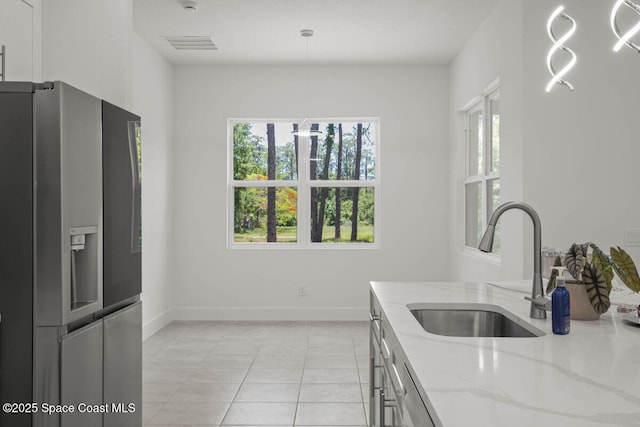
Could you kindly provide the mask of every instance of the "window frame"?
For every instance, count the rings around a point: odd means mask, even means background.
[[[481,222],[484,232],[492,211],[492,201],[488,189],[489,184],[496,181],[500,183],[501,190],[502,186],[500,171],[502,167],[501,158],[496,170],[492,170],[492,142],[493,132],[491,103],[496,100],[500,101],[500,87],[499,80],[495,80],[481,95],[474,98],[462,108],[464,132],[464,157],[462,190],[463,194],[463,226],[462,245],[465,250],[473,249],[473,253],[477,252],[477,246],[468,246],[467,237],[469,230],[467,195],[467,186],[471,184],[480,184],[481,200]],[[470,122],[472,115],[479,111],[482,115],[482,143],[481,147],[482,163],[482,170],[476,175],[470,175],[470,162],[472,158],[470,138],[471,123]],[[499,258],[499,251],[484,255],[495,259]],[[500,150],[503,144],[500,135]]]
[[[315,117],[311,118],[227,118],[227,249],[273,249],[277,250],[300,249],[310,249],[317,250],[330,249],[363,250],[380,249],[381,236],[380,217],[380,193],[381,172],[380,151],[380,117],[336,117],[322,118]],[[234,148],[233,133],[234,125],[238,123],[296,123],[300,124],[305,120],[309,123],[375,123],[374,137],[375,167],[375,180],[310,180],[310,136],[299,136],[297,175],[297,179],[291,180],[277,180],[245,181],[233,179],[233,166]],[[311,190],[313,188],[346,188],[351,187],[374,188],[374,243],[355,243],[311,242]],[[279,187],[292,187],[297,188],[297,229],[296,242],[236,242],[234,230],[235,205],[234,190],[240,187],[254,187],[258,188]]]

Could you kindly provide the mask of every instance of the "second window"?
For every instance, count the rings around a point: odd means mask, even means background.
[[[498,89],[493,89],[479,101],[465,111],[466,122],[465,127],[466,139],[465,184],[465,246],[477,247],[489,217],[500,201],[500,106]],[[499,224],[495,234],[494,252],[500,253]]]

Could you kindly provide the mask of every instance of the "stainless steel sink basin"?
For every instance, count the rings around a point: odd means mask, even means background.
[[[410,311],[425,331],[438,335],[462,337],[507,337],[530,338],[542,336],[544,332],[536,328],[509,312],[500,307],[486,304],[414,304],[409,306]]]

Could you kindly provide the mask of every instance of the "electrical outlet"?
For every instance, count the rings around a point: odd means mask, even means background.
[[[625,229],[624,232],[624,245],[630,247],[640,247],[640,229]]]
[[[298,296],[306,296],[306,287],[304,285],[300,285],[298,288]]]

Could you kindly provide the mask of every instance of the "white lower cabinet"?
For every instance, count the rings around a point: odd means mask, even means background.
[[[434,427],[434,424],[425,406],[409,371],[408,364],[387,322],[385,322],[384,314],[372,294],[370,304],[370,377],[369,381],[370,387],[369,394],[370,404],[369,427]]]

